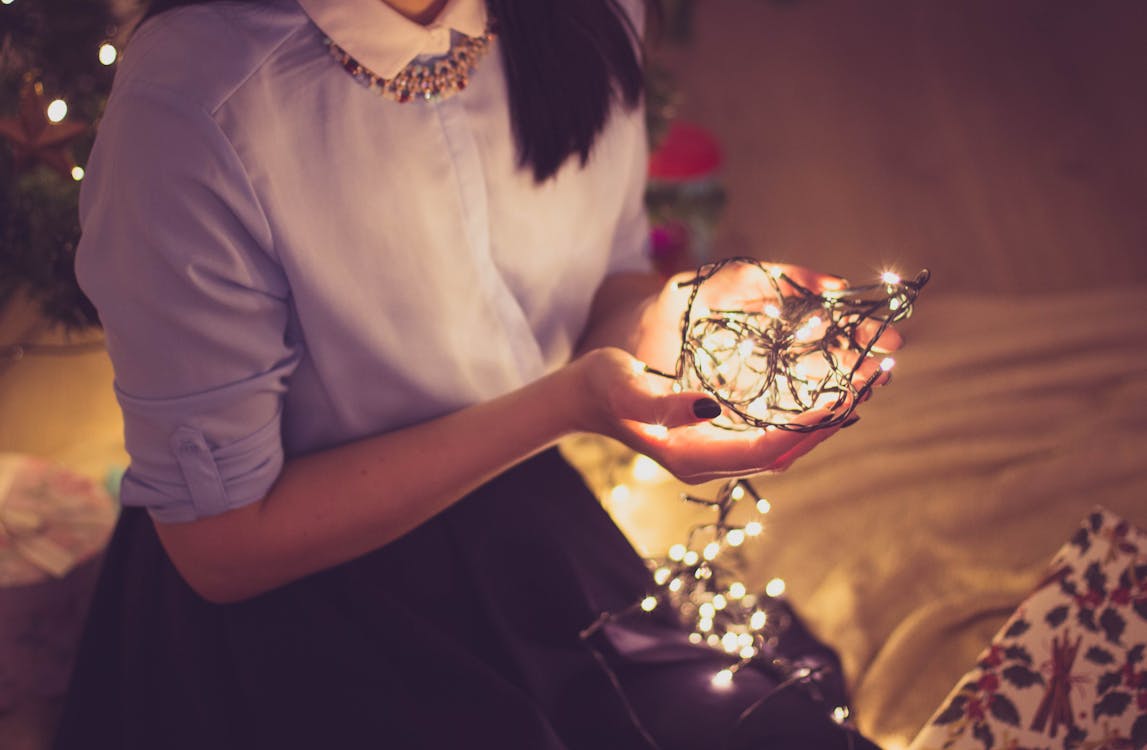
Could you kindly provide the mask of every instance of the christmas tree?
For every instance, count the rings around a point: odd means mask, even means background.
[[[115,19],[128,16],[133,8],[112,8],[101,0],[79,3],[69,0],[0,0],[0,139],[5,143],[0,148],[0,308],[20,292],[39,303],[48,319],[78,328],[97,323],[95,313],[76,285],[72,267],[79,232],[77,204],[84,163],[92,144],[94,129],[109,90],[118,53],[119,29]]]

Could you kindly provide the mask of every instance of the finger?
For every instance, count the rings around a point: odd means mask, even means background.
[[[850,283],[843,277],[836,275],[818,272],[803,266],[788,264],[771,264],[773,268],[779,271],[799,285],[816,293],[846,289]]]
[[[866,347],[871,343],[873,352],[890,353],[899,349],[903,343],[903,339],[900,333],[891,325],[885,327],[883,331],[880,330],[881,322],[869,320],[859,326],[855,335],[856,343],[862,347]]]
[[[718,402],[703,392],[691,391],[678,393],[666,392],[666,382],[664,378],[642,373],[636,376],[631,383],[630,391],[621,401],[617,416],[622,419],[641,424],[671,429],[715,419],[722,412]]]
[[[804,442],[811,439],[815,443],[822,439],[811,433],[773,428],[758,430],[735,431],[723,430],[707,424],[668,432],[659,446],[666,457],[665,465],[678,476],[689,477],[744,476],[772,469],[776,463]],[[809,427],[835,418],[834,413],[826,408],[811,410],[800,415],[792,423]]]

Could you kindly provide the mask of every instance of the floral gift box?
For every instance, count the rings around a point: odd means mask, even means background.
[[[971,671],[958,684],[911,745],[909,750],[1139,750],[1147,746],[1147,534],[1102,508],[1097,508],[1053,559],[1045,577],[1005,624]]]

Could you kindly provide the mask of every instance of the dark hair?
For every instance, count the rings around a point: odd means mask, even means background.
[[[584,165],[594,141],[605,125],[615,100],[632,109],[641,99],[644,83],[639,41],[635,28],[617,0],[486,0],[489,12],[496,24],[509,94],[510,111],[520,166],[530,168],[539,183],[549,178],[575,153]],[[209,0],[152,0],[144,19],[175,7],[213,1]]]

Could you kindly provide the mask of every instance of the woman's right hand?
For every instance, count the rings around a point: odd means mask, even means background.
[[[579,429],[608,436],[653,459],[682,481],[692,484],[783,469],[837,431],[839,427],[803,432],[788,431],[775,428],[731,431],[709,423],[720,412],[719,404],[703,392],[690,391],[674,393],[670,379],[647,372],[644,363],[619,348],[602,348],[589,351],[570,365],[579,385],[574,397],[577,407]],[[832,415],[825,407],[802,413],[794,422],[811,425]]]

